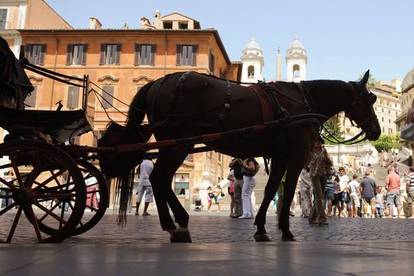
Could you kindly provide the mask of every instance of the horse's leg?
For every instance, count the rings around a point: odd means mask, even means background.
[[[159,212],[160,221],[162,228],[170,233],[172,242],[191,242],[191,238],[187,228],[188,224],[189,216],[177,198],[171,187],[172,180],[175,173],[187,155],[187,150],[181,146],[176,148],[160,150],[160,153],[153,171],[150,178],[153,188],[155,197],[157,204],[157,208],[162,208]],[[170,207],[175,217],[175,221],[179,224],[178,230],[172,220],[168,210],[168,206]],[[158,201],[157,197],[162,197]]]
[[[286,162],[287,161],[275,158],[272,158],[270,175],[264,191],[264,197],[256,217],[254,224],[256,225],[257,229],[256,233],[254,235],[255,240],[259,242],[260,241],[271,241],[267,233],[265,228],[266,218],[266,214],[270,203],[274,198],[286,169]]]
[[[297,147],[295,149],[291,149],[290,151],[287,169],[286,182],[284,188],[284,194],[282,206],[281,213],[279,217],[279,228],[282,232],[282,241],[295,241],[293,234],[289,231],[289,218],[290,206],[293,199],[299,175],[305,164],[309,153],[309,148],[305,147],[301,148]]]

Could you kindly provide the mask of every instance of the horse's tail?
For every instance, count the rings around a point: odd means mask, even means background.
[[[116,177],[115,202],[119,204],[118,225],[125,225],[126,221],[126,213],[132,193],[135,173],[135,167],[142,162],[145,152],[132,152],[120,153],[116,152],[103,152],[99,154],[100,168],[108,178]],[[147,94],[154,82],[150,82],[141,88],[131,103],[128,115],[127,123],[125,127],[113,122],[109,124],[105,133],[98,141],[98,147],[114,147],[125,144],[144,143],[149,139],[152,133],[149,127],[141,126],[143,120],[146,113],[146,102]]]

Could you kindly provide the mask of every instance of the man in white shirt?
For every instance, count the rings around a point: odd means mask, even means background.
[[[360,185],[357,179],[358,177],[355,173],[353,176],[353,180],[350,182],[349,183],[347,189],[349,191],[350,195],[350,212],[349,217],[353,217],[353,218],[357,216],[357,211],[360,206],[359,191]]]
[[[143,216],[148,216],[150,215],[147,211],[150,202],[153,202],[153,193],[151,184],[149,180],[149,178],[152,172],[154,166],[152,161],[145,159],[144,159],[140,165],[140,172],[139,183],[137,191],[136,210],[135,215],[139,215],[139,207],[141,202],[144,195],[145,193],[145,197],[144,199],[145,203],[144,207]]]
[[[346,189],[348,185],[349,181],[349,177],[346,174],[345,169],[344,167],[340,167],[338,170],[339,174],[339,189],[340,189],[338,194],[339,210],[339,216],[340,218],[346,204],[345,200],[346,201],[348,201],[346,197]]]

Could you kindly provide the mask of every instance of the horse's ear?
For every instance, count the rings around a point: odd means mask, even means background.
[[[368,69],[362,78],[360,82],[361,84],[365,86],[367,83],[370,75],[370,71]]]

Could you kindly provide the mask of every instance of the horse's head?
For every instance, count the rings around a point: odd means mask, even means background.
[[[113,152],[103,152],[99,153],[100,166],[105,175],[109,178],[125,175],[141,162],[143,158],[144,152],[135,152],[120,153],[115,151]],[[146,142],[151,134],[146,130],[139,128],[128,128],[120,125],[114,122],[111,122],[102,137],[98,141],[98,147],[111,147],[115,150],[118,145],[130,144]]]
[[[376,95],[371,92],[367,89],[367,83],[369,76],[369,69],[363,77],[359,82],[350,82],[355,92],[355,94],[350,105],[345,112],[346,116],[365,132],[365,136],[370,140],[377,140],[381,133],[381,129],[376,115],[373,106],[377,98]]]

